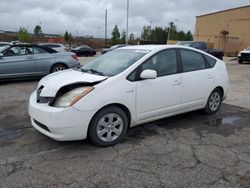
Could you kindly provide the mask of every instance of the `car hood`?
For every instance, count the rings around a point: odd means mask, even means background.
[[[37,90],[43,87],[43,88],[41,91],[40,96],[47,97],[53,97],[57,94],[58,90],[64,86],[72,84],[81,83],[91,83],[100,82],[106,79],[108,77],[102,76],[86,73],[84,73],[78,70],[69,69],[69,70],[62,71],[51,74],[45,77],[40,81],[38,85]]]

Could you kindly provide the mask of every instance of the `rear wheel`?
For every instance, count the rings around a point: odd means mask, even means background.
[[[118,107],[114,106],[110,106],[110,107],[105,108],[98,112],[93,118],[90,124],[89,131],[89,137],[93,144],[100,146],[109,146],[114,145],[121,141],[121,140],[125,135],[127,131],[128,127],[128,119],[124,111]]]
[[[205,108],[204,111],[208,114],[216,113],[220,107],[222,100],[222,94],[220,90],[219,89],[215,89],[210,95],[209,97]]]
[[[67,67],[65,65],[61,64],[58,64],[54,65],[51,69],[51,73],[57,72],[60,71],[67,69]]]

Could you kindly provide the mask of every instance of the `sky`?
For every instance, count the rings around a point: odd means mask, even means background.
[[[120,32],[126,29],[127,0],[44,0],[40,1],[34,0],[18,0],[14,1],[6,0],[0,0],[0,30],[18,31],[19,27],[25,27],[32,33],[36,25],[41,25],[43,33],[62,34],[67,30],[74,36],[83,36],[90,35],[96,37],[104,37],[104,30],[105,26],[104,22],[105,12],[106,8],[108,11],[108,37],[111,33],[114,25],[118,25]],[[129,33],[134,33],[136,37],[139,37],[144,25],[150,25],[153,27],[159,26],[166,27],[168,23],[173,21],[179,30],[189,31],[193,32],[195,25],[195,16],[201,15],[222,10],[241,6],[250,5],[250,0],[129,0],[130,7],[129,16]]]

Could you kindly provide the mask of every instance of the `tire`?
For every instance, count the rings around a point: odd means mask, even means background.
[[[67,69],[67,67],[65,65],[61,64],[58,64],[54,65],[51,69],[51,73],[57,72],[60,71]]]
[[[241,64],[244,62],[242,60],[238,60],[238,63]]]
[[[216,113],[219,109],[221,105],[222,99],[222,94],[220,90],[216,88],[210,95],[207,101],[207,103],[205,109],[204,108],[205,113],[210,114]]]
[[[88,135],[91,141],[94,145],[105,147],[114,145],[120,142],[121,140],[125,135],[127,131],[128,127],[128,119],[126,114],[123,110],[118,107],[114,106],[110,106],[99,111],[93,118],[90,124]]]

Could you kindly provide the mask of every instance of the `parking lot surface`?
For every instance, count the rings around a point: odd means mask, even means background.
[[[210,116],[206,115],[201,111],[197,111],[138,126],[129,130],[125,139],[118,145],[106,148],[99,148],[92,145],[88,141],[58,142],[48,138],[32,128],[27,111],[28,99],[31,92],[36,88],[37,80],[6,83],[0,84],[0,187],[228,187],[250,187],[250,108],[247,110],[250,98],[242,98],[241,96],[249,95],[250,84],[249,83],[250,65],[239,65],[233,60],[227,63],[230,77],[231,89],[228,97],[218,113]],[[86,63],[89,59],[81,58],[81,63]]]

